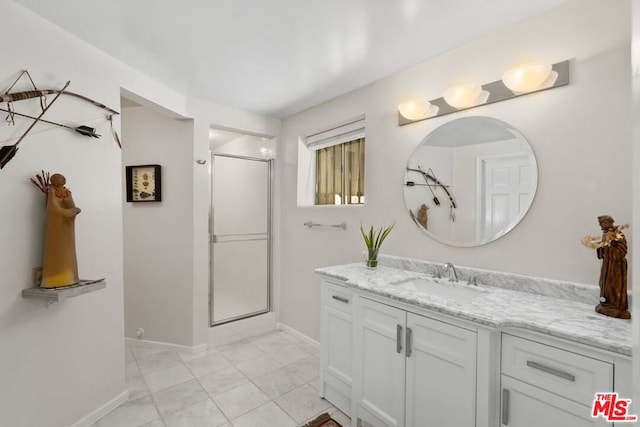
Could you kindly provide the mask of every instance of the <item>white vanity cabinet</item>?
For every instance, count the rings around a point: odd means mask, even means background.
[[[549,426],[576,427],[611,426],[603,417],[591,418],[592,404],[596,392],[614,392],[614,362],[610,360],[603,360],[563,348],[508,334],[502,333],[501,381],[502,394],[501,411],[501,426],[512,427],[528,427]]]
[[[361,426],[361,420],[376,427],[613,427],[628,425],[623,423],[609,423],[602,417],[591,417],[595,393],[616,392],[622,400],[633,395],[630,348],[625,342],[629,324],[607,321],[600,324],[591,307],[577,307],[572,322],[563,323],[556,311],[563,309],[562,301],[549,300],[548,317],[561,323],[562,329],[537,316],[538,311],[494,318],[479,304],[463,305],[440,296],[434,299],[407,294],[383,283],[397,283],[401,275],[390,269],[372,273],[354,266],[354,279],[349,279],[348,270],[342,267],[333,274],[346,276],[347,283],[322,273],[320,394],[353,419],[351,427]],[[496,288],[488,296],[499,294],[516,302],[528,294],[514,295]],[[567,332],[572,326],[580,333],[573,339]],[[582,318],[585,324],[584,328],[574,326]],[[594,339],[587,336],[592,327]],[[632,414],[640,415],[633,405]]]
[[[352,401],[352,388],[353,328],[353,318],[354,296],[350,289],[340,284],[324,281],[321,293],[322,304],[321,311],[321,366],[320,379],[322,396],[328,400],[345,413],[350,414]]]
[[[356,350],[354,380],[357,417],[375,426],[412,427],[437,426],[475,426],[476,390],[476,332],[359,296],[357,303],[356,334]]]

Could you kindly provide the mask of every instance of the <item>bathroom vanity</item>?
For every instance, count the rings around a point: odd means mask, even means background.
[[[459,283],[431,277],[435,265],[426,262],[382,255],[378,269],[368,269],[361,263],[316,269],[322,283],[320,394],[350,416],[354,427],[362,420],[375,426],[413,427],[436,426],[517,427],[540,426],[556,427],[611,426],[604,418],[591,416],[595,392],[617,392],[620,398],[631,398],[631,325],[629,321],[601,316],[594,312],[599,290],[593,287],[459,267]],[[465,281],[476,276],[477,286]]]

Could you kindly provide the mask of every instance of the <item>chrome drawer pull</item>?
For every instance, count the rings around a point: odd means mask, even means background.
[[[502,425],[508,425],[509,421],[509,390],[507,389],[503,389],[502,392],[502,406],[501,421]]]
[[[402,349],[401,341],[402,337],[402,326],[398,324],[397,326],[396,343],[396,349],[397,353],[401,353]]]
[[[412,350],[412,330],[411,328],[407,328],[406,333],[406,356],[407,358],[411,356]]]
[[[542,364],[532,361],[527,361],[526,364],[527,366],[544,372],[553,375],[567,380],[575,383],[575,376],[567,372],[562,371]]]
[[[347,304],[349,303],[349,299],[335,295],[332,295],[332,298],[336,300]]]

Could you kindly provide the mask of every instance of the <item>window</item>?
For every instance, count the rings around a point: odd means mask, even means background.
[[[364,188],[365,184],[364,168],[365,164],[365,142],[364,115],[363,115],[300,138],[298,156],[298,206],[327,205],[341,205],[364,204],[365,198]]]
[[[364,204],[364,155],[365,141],[363,137],[358,139],[316,150],[316,205]]]

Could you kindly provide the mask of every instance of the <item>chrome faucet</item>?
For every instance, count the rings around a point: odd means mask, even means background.
[[[490,278],[493,275],[490,273],[481,273],[471,276],[467,282],[467,284],[472,285],[478,285],[478,278],[481,277],[485,276]]]
[[[438,265],[434,264],[430,264],[429,266],[431,267],[432,271],[432,277],[435,278],[441,278],[441,274]]]
[[[443,271],[448,277],[450,282],[457,282],[458,280],[457,276],[457,272],[453,264],[449,262],[446,262],[443,267]]]

